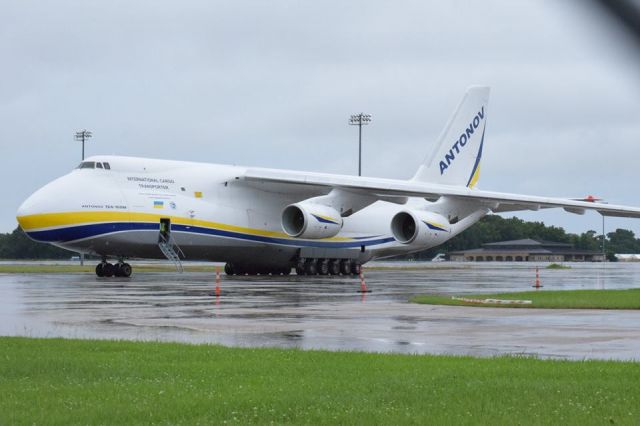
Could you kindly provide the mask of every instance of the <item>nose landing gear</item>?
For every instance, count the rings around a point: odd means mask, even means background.
[[[104,260],[96,266],[95,272],[98,277],[110,277],[114,276],[119,277],[130,277],[132,273],[132,268],[130,264],[120,261],[116,264],[109,263],[105,260]]]

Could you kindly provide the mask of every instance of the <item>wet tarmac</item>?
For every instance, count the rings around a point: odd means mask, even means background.
[[[0,274],[0,335],[176,341],[250,347],[289,347],[313,349],[490,356],[504,354],[518,354],[571,359],[640,359],[640,311],[584,310],[541,310],[521,308],[475,308],[417,305],[406,302],[411,295],[431,293],[456,294],[530,290],[534,280],[534,265],[513,263],[493,264],[392,264],[405,269],[374,269],[375,265],[387,268],[387,264],[374,264],[364,273],[370,293],[360,295],[358,279],[341,277],[222,277],[221,296],[215,296],[215,277],[210,273],[135,273],[131,279],[99,279],[91,274]],[[541,270],[543,289],[588,289],[635,288],[640,286],[640,264],[574,264],[571,270]]]

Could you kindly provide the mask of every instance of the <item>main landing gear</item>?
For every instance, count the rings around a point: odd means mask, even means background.
[[[306,259],[302,258],[297,261],[295,269],[298,275],[358,275],[361,270],[361,264],[354,260],[348,259],[318,259],[310,258]]]
[[[132,268],[130,264],[121,261],[115,264],[108,263],[104,260],[96,266],[95,272],[98,277],[130,277],[132,273]]]
[[[355,260],[347,259],[327,259],[301,258],[296,261],[295,268],[297,275],[356,275],[360,274],[361,268],[361,264]],[[226,275],[289,275],[291,272],[291,266],[282,266],[264,267],[244,265],[238,265],[231,263],[227,263],[224,268]]]

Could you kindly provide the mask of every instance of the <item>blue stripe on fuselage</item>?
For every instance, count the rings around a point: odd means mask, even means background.
[[[258,242],[303,247],[350,248],[372,245],[378,245],[393,241],[393,237],[384,237],[366,241],[359,240],[355,241],[327,241],[293,240],[281,238],[264,236],[189,225],[171,224],[171,231],[224,237]],[[101,236],[112,233],[121,232],[146,230],[159,231],[159,223],[129,222],[116,222],[112,223],[81,225],[49,230],[28,232],[29,236],[35,240],[45,242],[51,242],[66,243],[82,239]]]

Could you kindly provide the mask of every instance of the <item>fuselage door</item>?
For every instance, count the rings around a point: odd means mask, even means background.
[[[170,240],[171,224],[171,220],[168,218],[161,218],[160,221],[160,240],[168,241]]]

